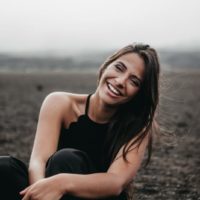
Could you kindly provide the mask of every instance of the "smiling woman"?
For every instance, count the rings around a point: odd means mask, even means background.
[[[101,83],[104,79],[106,76],[107,82],[106,80],[108,91],[108,95],[112,96],[112,98],[116,97],[121,96],[121,100],[120,101],[118,100],[119,105],[128,101],[136,95],[140,88],[141,83],[144,75],[145,68],[144,63],[142,59],[138,54],[134,53],[127,53],[114,61],[113,63],[108,66],[105,72],[102,77],[102,81],[101,79],[100,84],[101,87]],[[111,104],[116,103],[111,100]],[[123,100],[122,102],[122,98],[123,96]]]
[[[147,162],[149,161],[151,154],[152,137],[153,133],[154,117],[158,102],[159,70],[160,67],[156,51],[148,45],[138,44],[133,44],[123,48],[111,56],[104,62],[100,68],[97,88],[93,94],[78,94],[62,92],[55,92],[48,95],[41,106],[35,139],[28,169],[21,161],[11,156],[4,156],[0,157],[0,186],[4,199],[21,199],[25,200],[32,199],[47,200],[70,199],[96,199],[100,198],[117,200],[122,199],[127,199],[125,190],[136,174],[141,165],[147,147],[149,151]]]

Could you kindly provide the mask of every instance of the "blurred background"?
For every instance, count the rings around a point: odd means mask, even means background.
[[[52,70],[77,70],[74,68],[80,68],[84,70],[98,68],[100,63],[112,52],[128,44],[135,42],[141,42],[149,44],[158,49],[160,54],[163,65],[168,68],[173,67],[179,67],[183,68],[187,67],[194,68],[199,67],[200,37],[200,29],[199,25],[200,13],[200,4],[198,0],[171,0],[167,1],[157,0],[148,1],[144,0],[139,1],[129,0],[124,1],[120,0],[95,0],[97,1],[87,0],[82,1],[78,0],[70,1],[61,0],[57,1],[53,0],[0,0],[1,5],[0,10],[0,72],[7,71],[19,71],[24,72]]]
[[[131,199],[181,199],[195,199],[200,199],[200,166],[200,141],[199,137],[200,127],[200,28],[199,24],[200,14],[200,2],[196,0],[153,0],[149,1],[121,0],[56,0],[0,0],[0,155],[11,154],[28,164],[35,134],[40,107],[46,95],[55,91],[64,91],[78,93],[90,93],[95,91],[98,68],[104,62],[105,58],[120,48],[134,42],[146,43],[157,49],[161,63],[160,96],[160,102],[158,110],[158,119],[161,129],[161,135],[154,143],[152,160],[148,168],[141,168],[134,180],[134,187],[130,188]]]

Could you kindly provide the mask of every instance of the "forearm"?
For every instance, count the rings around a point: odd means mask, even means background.
[[[121,185],[122,181],[119,176],[116,175],[111,173],[95,173],[93,174],[84,175],[74,174],[62,174],[58,175],[61,182],[60,182],[63,188],[64,192],[64,193],[84,198],[93,199],[106,197],[111,196],[116,196],[120,194],[122,190],[122,189]]]
[[[45,174],[45,163],[37,161],[31,161],[29,167],[28,171],[29,175],[29,183],[30,185],[34,183],[43,178],[44,178]]]

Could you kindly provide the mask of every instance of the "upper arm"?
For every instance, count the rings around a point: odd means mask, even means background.
[[[58,92],[54,92],[47,96],[43,102],[40,111],[39,116],[36,133],[32,152],[31,156],[31,160],[38,159],[38,160],[46,162],[49,157],[55,152],[57,148],[60,131],[62,121],[67,110],[66,105],[68,105],[68,108],[70,102],[66,95],[62,93]]]
[[[139,146],[139,147],[134,148],[135,146],[131,147],[129,153],[128,151],[127,158],[128,162],[125,161],[122,156],[123,146],[122,147],[119,151],[117,155],[116,154],[116,158],[114,161],[110,166],[107,172],[110,173],[117,175],[118,177],[120,187],[122,190],[131,182],[133,178],[136,174],[142,162],[149,139],[147,134]]]

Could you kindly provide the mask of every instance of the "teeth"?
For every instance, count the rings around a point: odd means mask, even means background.
[[[110,84],[108,84],[109,89],[116,95],[120,95],[120,93]]]

